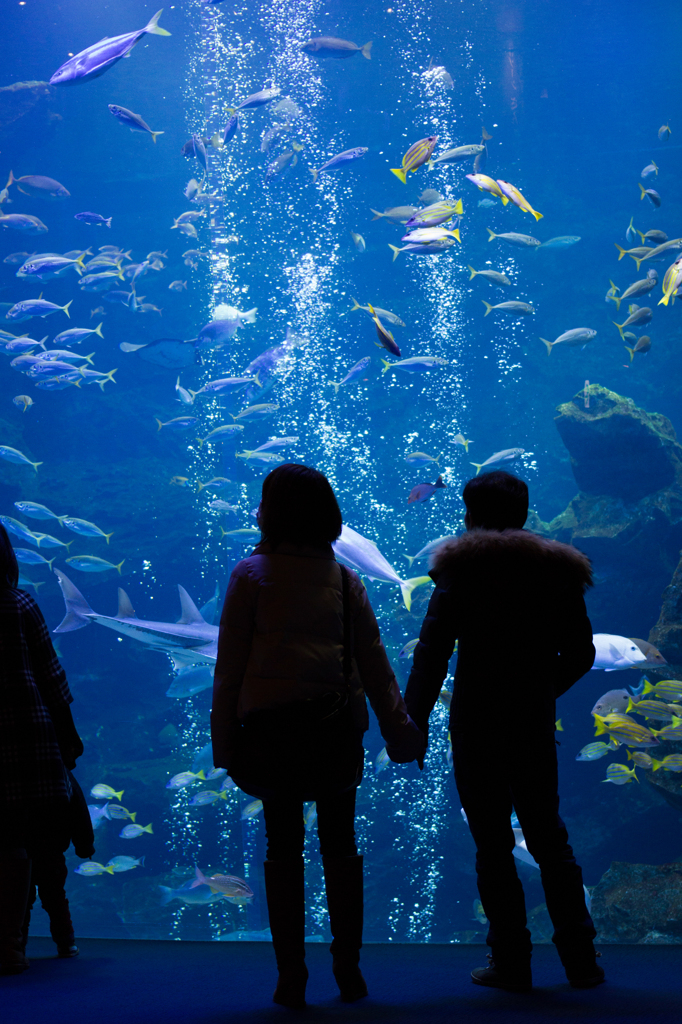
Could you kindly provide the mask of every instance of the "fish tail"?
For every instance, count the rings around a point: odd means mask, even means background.
[[[530,211],[536,220],[536,222],[540,220],[543,216],[543,214],[539,213],[539,212],[532,209]]]
[[[404,184],[406,184],[406,174],[404,169],[402,168],[395,169],[391,168],[391,172]]]
[[[377,211],[372,208],[370,208],[370,210],[374,215],[372,219],[373,221],[381,218],[385,217],[385,214]]]
[[[598,736],[608,732],[608,731],[604,725],[603,721],[597,720],[596,722],[596,727],[595,736]],[[598,716],[593,716],[598,719]]]
[[[110,217],[104,221],[107,227],[110,228],[111,228],[112,217]]]
[[[353,303],[352,307],[351,307],[350,311],[353,311],[358,310],[362,308],[355,298],[351,296],[351,300]]]
[[[467,265],[467,268],[470,272],[470,282],[478,273],[471,265]]]
[[[427,163],[427,171],[433,171],[435,166],[433,159],[429,159]]]
[[[662,764],[662,762],[652,758],[652,767],[653,771],[659,770]]]
[[[483,464],[479,464],[471,462],[470,464],[476,467],[477,471],[476,476],[478,476],[482,467],[483,467]]]
[[[459,228],[455,228],[451,233],[451,236],[456,238],[458,242],[462,243],[461,242],[461,240]]]
[[[459,215],[463,215],[464,211],[463,210],[463,205],[460,197],[456,202],[455,206],[454,213]]]
[[[102,326],[103,326],[103,322],[99,322],[101,323],[95,328],[93,333],[96,333],[100,338],[104,338],[103,337],[101,330]]]
[[[403,600],[408,611],[411,609],[412,591],[418,587],[426,584],[432,582],[431,577],[427,576],[422,576],[410,579],[405,581],[401,581],[400,586]]]
[[[623,326],[625,325],[620,325],[618,324],[614,321],[611,322],[618,328],[621,337],[624,341]]]
[[[631,772],[631,776],[633,780],[638,782],[639,784],[639,779],[636,773],[636,768],[635,770],[634,766]]]
[[[644,187],[641,183],[637,183],[639,184],[640,192],[641,190],[640,200],[643,200],[645,195],[646,195],[646,191]]]
[[[507,204],[509,201],[508,197],[507,197],[503,195],[499,198],[501,198],[503,206],[507,205]]]
[[[382,358],[381,360],[380,360],[384,367],[381,372],[383,376],[383,374],[384,374],[390,369],[391,365],[388,361]]]
[[[655,691],[655,687],[647,680],[645,680],[644,685],[642,691],[642,695]]]
[[[489,232],[489,237],[488,241],[491,241],[498,236],[489,228],[487,228],[488,234]]]
[[[638,270],[639,272],[641,261],[642,263],[642,259],[633,256],[632,258],[633,258],[636,263],[637,272]]]
[[[202,448],[204,443],[204,439],[199,438],[197,439],[199,448]]]
[[[640,236],[642,244],[643,245],[645,240],[645,236],[642,232],[637,229],[634,229]]]
[[[618,260],[622,259],[626,252],[623,248],[616,243],[614,243],[615,246],[619,252],[619,255]]]
[[[155,417],[155,419],[158,425],[157,432],[161,430],[163,426],[164,425],[160,419]]]
[[[108,545],[109,543],[109,539],[113,534],[113,530],[111,533],[107,534],[105,533],[104,535]]]
[[[159,885],[158,887],[161,892],[161,896],[160,905],[165,907],[173,898],[173,890],[167,886]]]
[[[161,8],[151,19],[143,31],[145,33],[154,34],[162,36],[169,36],[172,34],[158,25],[158,21],[163,10]]]
[[[666,306],[667,306],[672,293],[666,293],[660,301],[659,299],[658,305],[662,304]]]
[[[154,143],[156,144],[156,140],[159,135],[163,134],[165,133],[162,131],[153,132],[152,130],[151,135]]]
[[[615,296],[612,296],[613,301],[615,302],[617,306],[617,310],[619,311],[620,305],[622,300],[620,297],[613,295]]]
[[[132,822],[134,823],[137,815],[137,812],[133,812],[128,814]]]
[[[95,352],[91,353],[91,354],[81,357],[85,359],[88,364],[92,365],[92,358],[95,354]]]
[[[70,318],[69,308],[74,300],[70,300],[64,307],[62,307],[63,312],[67,315],[68,318]]]
[[[408,561],[409,568],[411,568],[413,563],[416,557],[405,554],[402,556],[405,557]]]
[[[314,184],[317,180],[319,173],[319,169],[309,168],[311,174],[312,174],[313,178],[313,182]]]
[[[34,469],[37,473],[37,467],[44,463],[41,461],[39,462],[32,462],[31,464],[34,468]]]
[[[11,171],[10,169],[9,176],[7,183],[5,187],[7,188],[11,185],[16,182],[17,179],[14,178],[12,169]]]
[[[659,171],[658,164],[657,166],[653,160],[652,159],[652,164],[655,169],[655,174],[658,175],[658,169]]]
[[[257,313],[258,307],[254,307],[242,316],[242,323],[248,323],[253,324],[256,320]]]
[[[361,47],[362,56],[368,60],[371,60],[371,50],[373,43],[371,40]]]
[[[634,357],[634,349],[626,345],[627,346],[625,346],[630,355],[630,362],[632,362]]]
[[[98,381],[97,382],[103,392],[106,383],[109,382],[116,383],[113,376],[117,370],[117,368],[114,368],[106,374],[105,378]]]
[[[329,382],[335,389],[335,397],[338,396],[339,389],[341,385],[340,384],[333,381],[329,381]]]
[[[121,568],[124,563],[125,559],[118,563],[115,567],[119,574],[120,576],[121,574]],[[108,535],[111,536],[111,535],[112,534]]]
[[[389,244],[389,248],[391,248],[393,252],[393,260],[394,262],[401,251],[401,249],[400,248],[390,243]]]
[[[551,355],[552,348],[554,343],[550,342],[543,338],[539,339],[546,345],[547,349],[548,356]]]
[[[149,826],[143,827],[143,831],[150,833],[148,834],[153,834],[152,822],[148,825]]]
[[[486,314],[485,312],[484,316],[488,316],[492,309],[493,308],[491,304],[484,300],[482,300],[483,303],[486,308]]]

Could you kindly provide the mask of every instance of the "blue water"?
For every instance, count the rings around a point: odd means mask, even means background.
[[[69,551],[124,562],[122,572],[78,573],[58,551],[56,561],[99,613],[114,614],[120,584],[141,618],[175,621],[178,583],[202,606],[250,547],[221,538],[221,531],[251,526],[265,471],[234,457],[276,435],[300,438],[284,455],[328,473],[349,526],[374,540],[402,577],[420,574],[404,560],[431,539],[462,529],[461,485],[491,453],[516,446],[526,452],[512,467],[530,483],[532,508],[547,522],[578,492],[566,450],[554,426],[555,409],[591,380],[681,424],[678,305],[657,308],[661,285],[650,295],[652,351],[630,363],[615,326],[615,305],[603,302],[611,278],[622,289],[642,274],[615,253],[632,216],[638,229],[680,234],[679,5],[604,2],[468,2],[270,0],[205,6],[193,0],[165,8],[160,21],[171,37],[145,36],[131,54],[95,81],[49,91],[23,114],[0,104],[0,174],[48,174],[69,189],[70,199],[50,202],[11,190],[5,212],[36,214],[50,230],[39,238],[0,232],[0,260],[17,251],[56,252],[119,244],[138,263],[152,250],[167,252],[163,268],[138,279],[137,293],[162,311],[138,313],[79,290],[75,274],[37,284],[16,279],[16,266],[0,263],[0,303],[43,296],[72,312],[16,326],[36,338],[103,322],[103,338],[80,343],[100,371],[116,370],[115,383],[41,392],[0,354],[0,441],[43,463],[38,471],[0,461],[0,511],[74,543]],[[166,786],[208,740],[209,690],[187,699],[166,698],[174,670],[168,658],[94,625],[55,638],[74,696],[74,714],[87,748],[77,770],[84,789],[109,783],[153,834],[121,840],[122,821],[105,821],[97,831],[97,861],[145,854],[145,865],[113,876],[69,876],[68,888],[78,935],[222,939],[268,928],[262,888],[263,816],[240,820],[249,798],[233,790],[213,806],[189,807],[192,795],[221,781],[170,792]],[[448,767],[447,709],[437,705],[425,773],[413,765],[374,771],[383,743],[375,723],[366,736],[367,768],[358,803],[358,834],[367,865],[366,938],[371,941],[477,941],[485,931],[474,918],[473,848]],[[604,690],[640,682],[639,671],[610,675],[595,671],[560,702],[562,805],[588,885],[595,885],[613,860],[664,864],[681,854],[679,815],[643,786],[602,786],[606,762],[575,763],[576,752],[594,737],[589,710]],[[3,84],[47,80],[67,57],[103,37],[141,28],[156,9],[138,2],[50,4],[29,0],[3,8]],[[196,440],[248,404],[242,397],[196,400],[197,431],[158,431],[156,423],[189,412],[175,402],[175,381],[192,390],[217,377],[240,374],[256,355],[282,342],[288,328],[300,339],[262,400],[280,405],[272,417],[247,425],[240,439],[199,446]],[[290,131],[263,154],[260,136],[277,121],[273,105],[243,112],[241,128],[224,152],[209,147],[207,187],[225,199],[197,224],[198,240],[170,229],[175,217],[193,208],[182,191],[201,168],[179,152],[192,133],[211,135],[226,125],[226,110],[271,81],[298,106]],[[594,631],[647,638],[677,558],[672,550],[667,574],[642,563],[594,566],[604,588],[589,598]],[[539,223],[510,204],[479,207],[484,194],[466,180],[472,161],[416,172],[404,186],[390,173],[413,141],[437,133],[438,151],[480,141],[482,125],[490,135],[486,174],[513,182],[544,216]],[[461,246],[434,257],[390,255],[403,230],[369,211],[418,202],[427,187],[464,203]],[[182,370],[158,366],[118,346],[195,337],[220,302],[258,313],[227,345]],[[366,581],[401,687],[411,664],[397,654],[419,631],[430,588],[418,588],[409,614],[396,586]],[[251,906],[160,904],[160,885],[177,888],[192,878],[196,867],[246,877],[256,896]],[[403,356],[442,356],[450,364],[421,375],[383,374],[373,324],[365,312],[350,312],[351,296],[395,312],[407,325],[393,330]],[[113,535],[110,544],[18,515],[12,503],[23,498],[93,522]],[[372,60],[316,61],[298,46],[319,33],[373,44]],[[407,466],[404,455],[419,450],[437,456],[446,487],[425,504],[407,505],[410,488],[437,475]],[[488,241],[486,230],[581,238],[566,250],[525,251]],[[309,937],[329,937],[313,829],[309,843]],[[63,615],[57,579],[40,565],[26,568],[51,629]],[[598,331],[587,348],[558,349],[548,358],[542,342],[578,325]],[[308,169],[355,145],[369,147],[365,158],[313,181]],[[140,113],[159,138],[129,132],[110,115],[109,102]],[[640,170],[653,159],[661,172],[647,181],[664,199],[659,210],[639,198]],[[533,303],[535,314],[516,321],[481,305],[510,299]],[[266,180],[265,168],[295,140],[302,147],[295,167]],[[467,266],[506,272],[514,286],[503,291],[468,275]],[[364,379],[335,393],[331,386],[365,355],[372,359]],[[536,870],[520,865],[530,909],[544,902]],[[73,219],[85,209],[113,218],[111,229],[91,227]],[[509,660],[533,660],[533,638],[520,636]],[[481,696],[481,758],[486,754],[486,721],[497,713]],[[453,90],[426,74],[431,60],[452,75]],[[219,495],[196,487],[215,475],[232,481]],[[240,508],[223,514],[207,506],[217,496]],[[194,270],[181,257],[189,248],[205,253]],[[35,404],[24,414],[11,399],[29,393]],[[367,251],[356,251],[350,231],[362,234]],[[453,441],[459,432],[472,441],[469,453]],[[656,132],[668,122],[673,135],[661,143]],[[661,279],[677,253],[656,266]]]

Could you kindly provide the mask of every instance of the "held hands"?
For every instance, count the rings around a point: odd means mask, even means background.
[[[426,749],[426,740],[423,732],[408,715],[407,723],[386,743],[386,752],[392,762],[402,764],[417,760],[419,767],[423,770],[423,761]]]

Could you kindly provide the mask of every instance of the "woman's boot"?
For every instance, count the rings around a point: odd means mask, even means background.
[[[333,956],[333,972],[340,990],[340,998],[345,1002],[355,1001],[368,995],[367,986],[359,967],[359,963],[363,926],[363,856],[353,856],[342,858],[323,857],[326,893],[333,941],[330,948]]]
[[[9,853],[0,860],[0,974],[19,974],[31,966],[24,953],[24,943],[23,926],[30,886],[31,862],[26,856],[25,850],[19,849]]]
[[[284,861],[264,861],[265,884],[270,926],[279,975],[277,987],[273,995],[273,1002],[292,1008],[305,1007],[305,994],[308,972],[305,963],[305,942],[304,862],[302,857],[294,860]]]

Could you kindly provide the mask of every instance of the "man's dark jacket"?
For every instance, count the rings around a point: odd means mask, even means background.
[[[593,583],[589,559],[575,548],[520,530],[492,531],[476,529],[443,544],[435,553],[430,574],[436,583],[422,627],[405,698],[409,714],[426,735],[429,714],[438,698],[457,639],[458,656],[451,708],[452,732],[479,729],[485,750],[485,739],[493,734],[525,744],[531,743],[534,728],[554,728],[555,700],[592,667],[595,654],[583,593]]]

